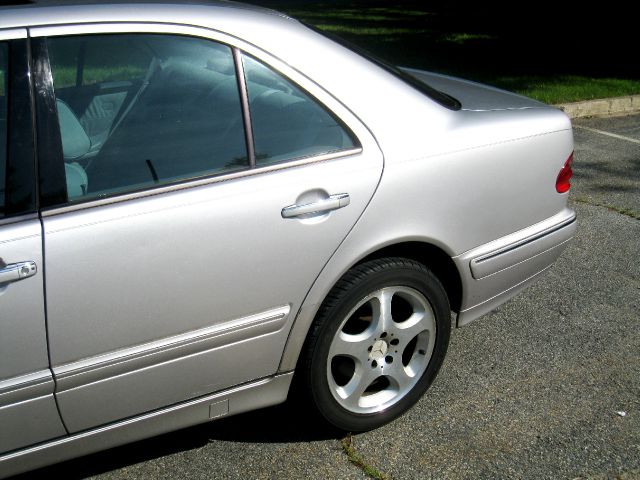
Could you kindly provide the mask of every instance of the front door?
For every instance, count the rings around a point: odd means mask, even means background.
[[[54,383],[48,361],[43,282],[43,267],[41,223],[36,213],[33,138],[26,36],[26,30],[0,31],[0,454],[66,434],[58,413],[53,395]]]

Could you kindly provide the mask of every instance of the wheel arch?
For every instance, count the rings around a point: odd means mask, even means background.
[[[410,241],[389,245],[379,249],[371,253],[354,264],[350,268],[370,260],[388,257],[400,257],[410,259],[419,262],[430,270],[438,279],[442,284],[447,294],[452,312],[459,313],[461,304],[462,292],[462,282],[458,270],[450,256],[437,246],[430,243],[415,241]]]
[[[351,262],[347,268],[333,278],[329,285],[323,289],[323,294],[317,298],[311,298],[316,287],[321,278],[322,273],[318,278],[316,283],[303,303],[298,313],[289,336],[282,358],[279,370],[281,372],[294,370],[313,321],[321,304],[326,296],[341,278],[344,273],[358,265],[371,260],[387,257],[400,257],[410,259],[418,262],[430,269],[442,284],[448,296],[451,310],[459,314],[461,304],[463,287],[461,275],[451,257],[440,247],[427,241],[415,240],[407,240],[380,246]]]

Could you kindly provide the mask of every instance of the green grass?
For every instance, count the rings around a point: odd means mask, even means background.
[[[147,70],[141,68],[129,66],[119,66],[117,67],[106,67],[102,68],[96,67],[88,67],[84,69],[83,76],[83,85],[90,85],[102,82],[125,81],[129,81],[133,79],[142,78]],[[54,65],[52,69],[53,73],[53,79],[55,88],[62,88],[76,85],[76,70],[75,66],[56,66]]]
[[[441,41],[445,42],[449,42],[462,45],[467,42],[478,40],[492,40],[496,37],[487,34],[467,33],[454,32],[454,33],[443,35]]]
[[[400,15],[403,17],[422,17],[430,15],[430,12],[405,10],[393,7],[381,8],[353,9],[348,7],[337,10],[330,10],[324,9],[320,10],[283,8],[282,10],[292,17],[304,20],[312,24],[314,20],[334,20],[365,21],[369,22],[373,21],[392,22],[395,20],[395,16]]]
[[[364,474],[373,479],[378,480],[389,480],[388,476],[374,467],[366,463],[362,457],[358,453],[353,445],[352,436],[349,434],[341,440],[341,446],[348,458],[350,462],[360,468]]]
[[[541,101],[552,104],[636,94],[640,93],[640,80],[635,80],[612,78],[596,78],[573,75],[563,75],[556,77],[527,76],[515,77],[501,77],[491,80],[495,86],[523,94]]]
[[[324,31],[345,35],[345,34],[349,34],[361,36],[375,36],[380,37],[394,35],[428,33],[428,30],[422,29],[413,29],[405,27],[355,27],[331,24],[318,23],[314,26]]]

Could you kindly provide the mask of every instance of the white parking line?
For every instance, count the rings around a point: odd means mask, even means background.
[[[574,125],[575,128],[578,128],[592,132],[600,134],[619,139],[627,141],[634,143],[640,144],[640,140],[616,134],[592,128],[579,125]]]

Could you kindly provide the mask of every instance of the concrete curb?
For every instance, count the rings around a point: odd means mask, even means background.
[[[640,95],[633,95],[629,96],[616,97],[578,102],[560,104],[554,105],[561,109],[572,119],[585,117],[598,116],[607,116],[640,113]]]

